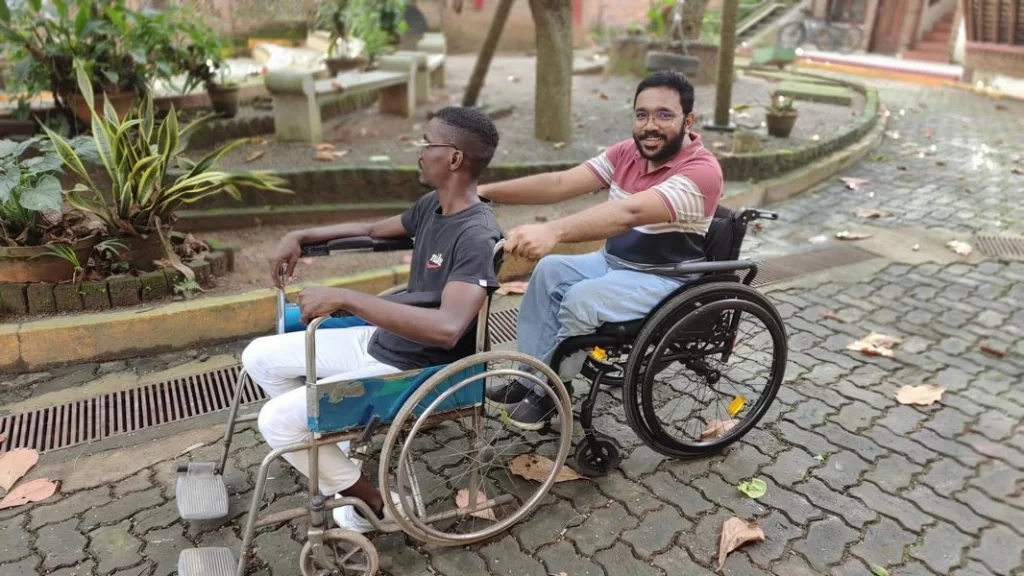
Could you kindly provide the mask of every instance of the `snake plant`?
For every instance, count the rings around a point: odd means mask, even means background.
[[[245,143],[244,139],[228,143],[211,152],[196,163],[182,157],[189,135],[214,118],[213,114],[204,116],[185,126],[180,125],[176,111],[172,109],[161,122],[155,118],[152,95],[145,95],[138,107],[121,119],[106,98],[102,117],[95,111],[93,90],[81,62],[76,62],[75,67],[80,91],[92,114],[92,133],[104,178],[93,179],[87,165],[67,140],[51,130],[46,131],[63,163],[80,181],[67,195],[68,202],[76,208],[94,215],[105,223],[113,233],[122,237],[145,236],[167,228],[177,208],[219,194],[227,194],[240,201],[244,189],[292,193],[284,187],[286,181],[267,172],[226,172],[213,169],[218,160],[228,152]],[[168,181],[167,174],[176,164],[186,170],[172,182]]]

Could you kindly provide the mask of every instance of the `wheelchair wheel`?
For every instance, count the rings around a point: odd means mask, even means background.
[[[524,518],[549,491],[568,456],[572,440],[571,398],[555,373],[541,361],[522,353],[493,351],[478,354],[447,366],[421,385],[404,404],[390,427],[384,442],[379,473],[382,493],[399,495],[400,505],[385,495],[384,501],[392,517],[408,534],[427,543],[445,546],[467,545],[496,536]],[[484,401],[485,388],[510,381],[515,378],[524,378],[539,384],[551,402],[554,419],[546,431],[528,432],[511,425],[506,409]],[[513,472],[527,468],[529,481]]]
[[[681,458],[697,457],[720,451],[746,434],[767,412],[783,380],[787,355],[786,338],[781,318],[770,301],[753,289],[741,284],[729,282],[704,285],[676,296],[647,321],[636,341],[626,372],[623,400],[627,421],[641,439],[652,449],[667,456]]]
[[[340,576],[373,576],[379,570],[379,559],[377,551],[371,542],[361,534],[341,529],[330,529],[323,534],[322,556],[315,553],[311,541],[306,541],[300,554],[300,569],[303,576],[335,575]]]
[[[605,475],[618,464],[620,457],[618,449],[614,442],[607,436],[596,432],[592,441],[585,438],[578,441],[575,457],[576,469],[585,476],[592,477],[600,477]]]

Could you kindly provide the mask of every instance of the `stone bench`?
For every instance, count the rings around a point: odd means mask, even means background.
[[[426,33],[417,44],[416,51],[428,54],[426,69],[430,79],[430,85],[434,88],[439,88],[445,86],[445,67],[447,47],[445,36],[441,33]]]
[[[317,80],[313,72],[288,70],[270,71],[265,78],[265,85],[273,100],[273,111],[275,122],[275,137],[285,141],[299,141],[317,143],[323,140],[321,107],[354,93],[377,91],[378,112],[412,118],[415,112],[417,97],[416,93],[418,61],[412,57],[392,55],[381,58],[379,69],[367,72],[345,72],[333,78]]]

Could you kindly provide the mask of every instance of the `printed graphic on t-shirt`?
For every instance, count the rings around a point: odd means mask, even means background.
[[[426,266],[427,269],[433,269],[440,268],[443,263],[443,255],[439,253],[437,254],[433,254],[430,259]]]

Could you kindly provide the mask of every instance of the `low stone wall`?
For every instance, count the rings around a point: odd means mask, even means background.
[[[127,275],[115,276],[103,280],[56,284],[44,283],[12,284],[0,283],[0,317],[29,315],[38,316],[62,313],[106,310],[168,299],[175,295],[175,286],[185,279],[184,274],[174,268],[144,273],[136,277]],[[234,253],[232,248],[223,247],[212,250],[207,254],[205,260],[189,263],[189,268],[195,273],[196,281],[201,287],[212,287],[214,278],[225,275],[234,268]]]
[[[380,203],[390,204],[414,201],[423,194],[416,166],[322,166],[318,165],[274,172],[288,181],[288,187],[297,192],[294,196],[251,190],[244,191],[244,204],[224,195],[209,197],[190,207],[186,218],[178,228],[191,231],[239,225],[285,223],[290,218],[304,218],[301,213],[313,209],[330,218],[346,213],[346,207],[363,204],[371,208]],[[715,151],[727,181],[759,181],[774,178],[807,165],[855,143],[865,136],[879,121],[880,101],[876,90],[862,83],[826,78],[828,82],[846,87],[863,95],[865,99],[864,111],[854,124],[821,140],[797,143],[791,148],[736,154],[726,151]],[[578,159],[562,161],[491,166],[483,175],[482,183],[501,181],[545,172],[568,169],[578,164]],[[791,75],[822,79],[819,75],[793,71]],[[172,180],[181,172],[171,171],[167,177]],[[197,224],[196,228],[189,228],[188,219]],[[360,102],[353,100],[346,105],[357,106]],[[232,218],[240,218],[238,223],[227,222]]]

